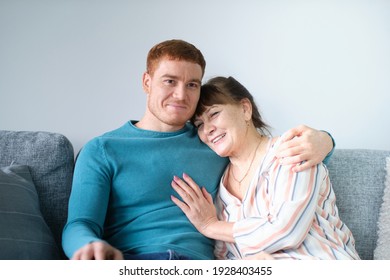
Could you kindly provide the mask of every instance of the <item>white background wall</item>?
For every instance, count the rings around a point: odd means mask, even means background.
[[[254,94],[265,118],[274,128],[273,133],[278,134],[301,123],[331,132],[340,148],[359,148],[390,149],[390,1],[370,0],[277,1],[243,0],[199,0],[195,1],[173,0],[112,1],[94,0],[0,0],[0,129],[15,130],[39,130],[59,132],[67,136],[73,143],[76,151],[91,138],[121,125],[129,119],[139,119],[143,114],[145,106],[145,95],[142,90],[141,81],[147,53],[154,44],[166,39],[179,38],[189,41],[201,49],[207,61],[205,79],[218,75],[233,75]]]

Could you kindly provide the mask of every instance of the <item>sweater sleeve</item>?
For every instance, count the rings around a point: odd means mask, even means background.
[[[79,155],[76,162],[71,193],[69,203],[67,224],[65,225],[62,238],[62,243],[65,254],[70,258],[73,256],[74,252],[88,243],[102,239],[103,231],[103,227],[107,210],[110,191],[110,174],[104,151],[98,138],[96,138],[85,145]]]
[[[310,169],[297,173],[292,172],[290,166],[281,166],[275,160],[269,171],[263,172],[258,183],[258,189],[256,196],[257,203],[267,203],[265,213],[261,213],[261,217],[248,217],[235,223],[234,230],[234,238],[242,256],[249,256],[264,251],[271,253],[284,249],[295,248],[299,246],[305,238],[311,226],[315,212],[320,191],[321,185],[325,183],[326,170],[322,164],[315,166]]]
[[[335,140],[334,139],[330,133],[326,131],[323,132],[325,132],[329,135],[332,140],[333,146],[332,150],[328,153],[326,157],[324,158],[323,162],[326,166],[328,164],[331,158],[331,156],[332,156],[336,146]]]

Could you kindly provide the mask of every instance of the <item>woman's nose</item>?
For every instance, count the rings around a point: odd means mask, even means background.
[[[204,123],[204,131],[205,135],[211,135],[215,130],[214,124],[213,126],[212,123]]]

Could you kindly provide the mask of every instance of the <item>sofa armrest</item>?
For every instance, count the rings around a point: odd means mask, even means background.
[[[32,178],[38,193],[41,211],[46,222],[51,230],[56,241],[61,249],[61,243],[62,230],[66,221],[67,215],[68,202],[71,188],[74,164],[74,152],[73,147],[69,140],[64,136],[58,133],[31,131],[8,131],[0,130],[0,166],[4,167],[13,164],[28,165],[31,173]]]

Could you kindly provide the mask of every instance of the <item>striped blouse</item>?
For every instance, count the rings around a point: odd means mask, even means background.
[[[291,166],[283,166],[275,156],[275,152],[280,143],[280,138],[273,145],[270,139],[267,153],[258,167],[255,175],[242,201],[231,195],[223,184],[226,171],[221,180],[219,194],[216,202],[220,220],[235,222],[233,227],[235,243],[216,241],[215,254],[217,259],[240,259],[264,251],[270,253],[276,259],[360,259],[355,248],[353,235],[346,225],[340,220],[336,203],[336,198],[328,174],[327,168],[321,163],[307,170],[297,173],[291,172]]]

